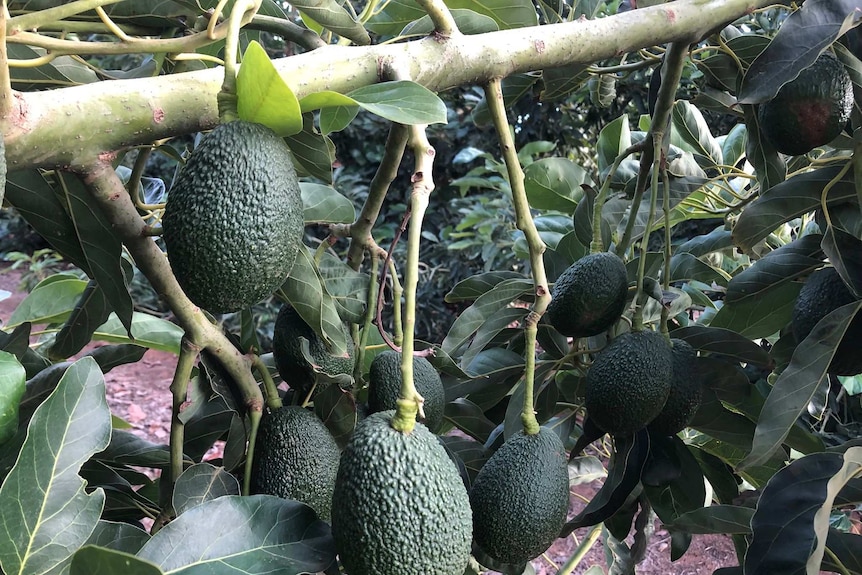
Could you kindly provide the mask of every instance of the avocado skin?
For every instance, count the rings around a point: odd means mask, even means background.
[[[575,262],[559,276],[552,290],[552,300],[547,309],[547,317],[552,326],[563,335],[574,337],[587,337],[599,334],[611,327],[622,315],[627,300],[628,280],[624,262],[613,253],[603,252],[588,255]]]
[[[273,355],[278,371],[284,381],[304,399],[312,389],[315,381],[314,369],[306,360],[302,352],[301,338],[308,340],[310,353],[316,365],[329,375],[352,375],[354,366],[354,348],[351,337],[346,325],[342,324],[343,333],[347,343],[347,358],[332,355],[324,342],[290,305],[285,304],[280,309],[274,325],[273,342]],[[325,386],[319,386],[314,391],[315,397]]]
[[[457,469],[436,437],[422,423],[417,423],[412,431],[406,434],[391,428],[392,410],[372,414],[358,424],[341,457],[333,498],[332,531],[342,564],[349,575],[462,575],[469,560],[472,536],[472,516],[467,492]]]
[[[667,400],[659,415],[648,424],[648,429],[656,434],[669,436],[677,434],[689,424],[700,405],[702,397],[701,379],[698,374],[696,365],[697,353],[695,349],[683,339],[671,338],[672,348],[673,373],[670,392]]]
[[[509,438],[480,469],[470,492],[470,501],[473,511],[475,541],[482,550],[494,559],[503,563],[518,564],[534,559],[550,547],[565,523],[569,504],[569,481],[565,448],[555,432],[541,427],[539,433],[530,436],[521,431]]]
[[[673,372],[671,347],[663,335],[650,330],[622,334],[611,341],[606,348],[599,353],[587,372],[585,395],[585,405],[590,418],[599,428],[612,435],[630,435],[643,428],[660,413],[669,396]]]
[[[794,306],[791,326],[798,345],[806,338],[821,319],[839,307],[857,301],[833,266],[814,271],[809,277],[801,289]],[[829,365],[828,372],[834,375],[850,376],[862,373],[862,354],[859,349],[859,343],[862,339],[862,314],[857,313],[847,329]]]
[[[371,412],[387,411],[396,408],[402,385],[401,364],[402,353],[392,350],[387,350],[378,354],[371,363],[369,376],[368,405]],[[425,399],[423,407],[425,419],[420,419],[434,434],[442,427],[445,401],[445,391],[439,374],[429,361],[423,357],[413,356],[413,376],[415,389]]]
[[[303,212],[299,183],[286,144],[270,128],[241,120],[219,125],[205,136],[189,158],[169,193],[163,219],[164,239],[172,269],[184,291],[195,304],[213,313],[230,313],[246,308],[272,294],[288,276],[302,242]]]
[[[259,428],[255,447],[250,486],[252,494],[267,494],[300,501],[312,507],[321,519],[329,520],[333,493],[340,455],[340,451],[334,439],[322,421],[312,412],[298,406],[286,406],[275,410],[264,412]]]
[[[801,72],[797,78],[784,85],[773,99],[760,105],[758,112],[760,128],[764,136],[779,152],[790,155],[803,155],[815,148],[828,143],[837,137],[847,123],[853,108],[854,97],[851,79],[843,64],[829,52],[820,55],[812,65]]]

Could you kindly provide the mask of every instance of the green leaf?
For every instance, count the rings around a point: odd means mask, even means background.
[[[842,230],[833,226],[829,226],[824,234],[821,245],[830,262],[836,270],[855,297],[862,298],[862,241]]]
[[[483,411],[479,406],[467,399],[463,398],[458,398],[446,404],[444,410],[444,417],[464,433],[483,443],[490,437],[496,427],[494,423],[487,418]]]
[[[344,335],[342,331],[342,323],[332,297],[326,290],[323,284],[323,280],[307,249],[300,249],[296,260],[289,276],[281,288],[284,292],[288,301],[302,318],[330,347],[330,352],[334,355],[342,355],[346,353],[348,342],[344,341]]]
[[[130,330],[133,308],[131,296],[128,291],[123,268],[122,243],[113,231],[113,227],[96,203],[92,201],[90,193],[79,178],[64,177],[62,172],[57,172],[57,177],[63,191],[68,211],[71,217],[88,265],[89,274],[98,284],[112,310],[120,319],[126,329]]]
[[[489,291],[502,281],[512,279],[526,279],[523,274],[517,272],[504,270],[480,273],[460,281],[447,293],[444,299],[447,303],[453,303],[465,301],[474,301],[480,296]]]
[[[678,100],[673,104],[672,115],[673,127],[683,140],[693,148],[695,152],[709,158],[715,164],[719,165],[724,163],[722,149],[712,135],[708,125],[699,109],[686,100]]]
[[[604,178],[618,156],[632,144],[628,116],[625,113],[602,128],[597,142],[596,149],[599,170]]]
[[[296,134],[286,137],[285,140],[291,152],[297,172],[300,176],[312,176],[326,183],[332,183],[332,164],[335,158],[335,150],[334,145],[330,139],[316,131],[313,124],[313,114],[303,114],[303,130]]]
[[[479,34],[497,31],[500,29],[498,24],[492,17],[481,14],[473,10],[465,9],[452,9],[450,11],[460,32],[466,35]],[[409,24],[400,32],[399,36],[424,35],[430,34],[434,32],[434,26],[429,16],[425,15],[419,19],[414,21]]]
[[[266,126],[282,137],[296,134],[302,130],[303,123],[299,102],[291,89],[284,81],[259,43],[253,40],[245,50],[241,67],[237,75],[237,110],[240,118],[245,121],[258,123]]]
[[[51,86],[71,86],[99,81],[98,77],[92,69],[81,61],[72,56],[64,55],[55,58],[42,65],[36,66],[15,67],[11,72],[13,89],[26,91],[43,90]],[[9,58],[20,60],[32,60],[45,57],[47,51],[42,48],[10,43],[7,49]]]
[[[308,15],[322,26],[338,35],[348,39],[359,45],[366,45],[371,44],[371,39],[361,23],[357,22],[337,0],[297,0],[291,4],[303,13]]]
[[[49,350],[49,355],[53,358],[67,358],[78,353],[90,342],[93,332],[108,319],[111,311],[108,301],[97,282],[90,280],[66,322],[56,336]]]
[[[421,18],[426,15],[425,11],[419,6],[415,0],[392,0],[384,5],[382,10],[375,13],[366,24],[367,29],[376,34],[386,36],[392,36],[396,35],[410,23]]]
[[[774,335],[790,321],[794,305],[801,287],[799,283],[785,283],[777,286],[769,292],[769,305],[763,305],[762,298],[750,298],[740,301],[726,302],[710,321],[710,326],[724,328],[735,331],[741,335],[754,339]]]
[[[446,0],[446,5],[451,9],[467,9],[486,16],[495,20],[501,30],[538,25],[537,13],[533,4],[530,0]]]
[[[447,123],[446,106],[438,96],[423,86],[412,81],[390,81],[365,86],[352,91],[348,94],[359,106],[368,111],[393,122],[409,125],[421,125],[437,123]]]
[[[0,445],[11,439],[18,430],[19,416],[19,404],[25,391],[26,371],[14,355],[5,351],[0,351]]]
[[[87,541],[88,545],[96,545],[133,554],[139,550],[150,537],[148,533],[141,528],[128,523],[122,523],[100,520]]]
[[[9,319],[5,327],[14,327],[25,322],[38,324],[63,322],[68,318],[75,306],[80,295],[85,289],[88,282],[73,275],[64,273],[55,275],[41,281],[15,309]]]
[[[712,505],[687,512],[679,516],[669,526],[693,534],[747,534],[751,532],[750,522],[755,509],[730,505]]]
[[[351,393],[337,385],[328,385],[314,397],[314,411],[327,427],[339,446],[343,448],[351,435],[358,421],[356,400]]]
[[[67,371],[54,392],[34,413],[17,462],[0,488],[0,565],[5,574],[36,574],[62,571],[71,560],[72,552],[88,539],[98,520],[105,500],[105,494],[100,488],[86,495],[84,482],[77,474],[82,464],[94,454],[104,449],[108,444],[111,432],[110,413],[106,403],[104,380],[96,362],[90,358],[84,358],[73,364]]]
[[[140,559],[129,553],[93,545],[86,545],[75,552],[71,564],[70,575],[115,575],[119,573],[126,575],[163,575],[164,573],[158,566],[150,562]]]
[[[114,314],[94,332],[93,338],[97,340],[115,343],[133,343],[147,348],[170,352],[178,355],[180,350],[180,342],[184,332],[179,326],[161,318],[139,312],[134,312],[132,318],[132,332],[133,338],[129,338],[118,318]]]
[[[538,80],[537,77],[531,74],[514,74],[504,78],[501,82],[501,90],[503,97],[505,109],[509,109],[519,100],[531,90]],[[487,102],[487,95],[483,95],[482,98],[472,111],[471,116],[474,123],[478,126],[487,126],[492,124],[493,122]]]
[[[718,354],[742,362],[765,366],[769,361],[769,355],[765,349],[750,339],[739,334],[732,330],[709,326],[693,325],[674,330],[670,333],[670,337],[684,340],[697,350],[714,354]]]
[[[570,94],[578,89],[589,80],[590,76],[587,63],[575,63],[569,65],[545,69],[542,73],[542,78],[544,89],[541,95],[541,101],[551,101],[560,99]]]
[[[325,107],[321,109],[319,117],[319,123],[321,132],[325,135],[343,130],[354,120],[357,115],[360,107],[356,105],[350,105],[348,106],[343,106]]]
[[[847,569],[851,575],[862,575],[862,537],[852,532],[843,532],[830,528],[828,534],[826,544],[831,553],[824,556],[820,570],[838,573],[843,569]]]
[[[318,109],[341,108],[356,106],[358,105],[354,99],[350,97],[337,92],[325,90],[305,95],[299,102],[303,113],[311,112]]]
[[[271,575],[275,564],[282,575],[295,575],[323,571],[335,561],[335,550],[328,524],[317,519],[313,510],[304,504],[267,495],[241,496],[229,495],[202,503],[188,510],[156,533],[138,553],[138,557],[159,565],[167,574],[186,575],[201,575],[225,572],[243,573],[247,575]]]
[[[763,193],[743,211],[733,229],[734,243],[746,252],[751,251],[758,242],[766,237],[782,224],[809,212],[819,208],[822,193],[825,186],[839,174],[842,166],[830,166],[801,174],[774,186]],[[827,195],[827,206],[855,200],[856,193],[852,170],[833,185]]]
[[[308,182],[301,182],[300,186],[304,211],[303,210],[304,224],[321,223],[338,223],[349,224],[355,221],[355,209],[352,202],[332,187]]]
[[[365,315],[370,278],[368,274],[355,271],[336,256],[326,253],[320,260],[318,267],[326,292],[330,294],[336,306],[339,315],[345,322],[363,324]]]
[[[582,185],[593,185],[592,180],[584,169],[567,158],[555,157],[541,159],[527,166],[524,172],[524,184],[528,200],[531,207],[541,210],[557,210],[571,215],[584,195]]]
[[[822,235],[809,233],[770,252],[734,277],[727,286],[726,302],[738,302],[752,297],[759,301],[770,296],[769,291],[780,285],[790,282],[801,276],[805,275],[822,265],[823,253],[821,246]]]
[[[644,491],[657,514],[663,523],[670,524],[683,514],[703,507],[706,495],[702,471],[693,455],[679,437],[670,437],[671,447],[671,456],[678,460],[681,467],[680,474],[662,486],[655,486],[647,485],[644,481]],[[651,456],[653,456],[655,441],[651,446]]]
[[[787,170],[784,160],[769,140],[764,137],[760,125],[760,120],[752,105],[743,105],[745,123],[747,127],[746,157],[753,166],[760,186],[761,192],[769,190],[785,181]]]
[[[739,465],[744,468],[762,464],[768,460],[785,439],[799,416],[805,409],[826,374],[835,351],[847,328],[862,308],[862,300],[839,307],[820,320],[810,333],[797,347],[788,366],[776,380],[762,410],[754,437],[751,452]]]
[[[239,484],[236,478],[222,468],[205,462],[195,464],[184,470],[177,480],[172,497],[173,508],[178,515],[184,513],[202,503],[227,495],[240,495]]]
[[[719,285],[726,285],[730,279],[729,274],[718,268],[712,266],[689,253],[682,252],[676,254],[671,257],[671,262],[670,277],[671,281],[697,280],[708,285],[714,282]]]
[[[520,324],[529,311],[526,307],[504,307],[487,317],[483,324],[477,329],[473,338],[468,347],[463,354],[460,361],[461,367],[464,368],[469,365],[482,350],[493,343],[494,339],[504,330],[514,323]]]

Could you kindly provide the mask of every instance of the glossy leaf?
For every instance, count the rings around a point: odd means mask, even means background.
[[[450,421],[463,432],[480,442],[484,443],[491,434],[496,426],[494,423],[487,419],[481,408],[467,399],[459,398],[450,402],[445,405],[445,418]]]
[[[801,288],[799,283],[784,283],[771,290],[769,299],[770,305],[765,307],[759,298],[749,298],[745,300],[732,302],[726,302],[710,321],[710,326],[728,329],[735,331],[741,335],[752,339],[774,335],[790,321],[794,304]]]
[[[689,253],[696,257],[700,257],[709,253],[732,247],[732,243],[731,232],[722,225],[714,229],[707,234],[696,236],[683,243],[676,249],[676,253]]]
[[[482,350],[491,345],[496,337],[513,323],[520,325],[522,321],[529,311],[526,307],[504,307],[486,318],[486,319],[478,329],[468,347],[462,355],[460,363],[463,368],[469,365]]]
[[[733,229],[734,242],[744,251],[750,251],[758,242],[766,237],[782,224],[820,207],[822,191],[829,182],[838,176],[841,166],[832,166],[804,173],[789,179],[765,191],[744,210]],[[832,186],[827,195],[827,206],[853,200],[857,196],[852,172],[839,180]]]
[[[588,174],[584,169],[567,158],[554,157],[541,159],[527,166],[524,171],[524,184],[528,200],[532,208],[543,210],[555,210],[571,214],[584,195],[581,185],[594,185]]]
[[[236,478],[222,468],[204,462],[195,464],[185,469],[176,482],[172,498],[173,509],[179,515],[200,504],[227,495],[240,495],[239,484]]]
[[[712,266],[689,253],[683,252],[675,254],[671,258],[671,281],[697,280],[708,285],[714,282],[719,285],[726,285],[730,279],[729,274],[718,268]]]
[[[831,553],[824,555],[821,570],[839,573],[841,569],[847,569],[851,575],[862,575],[862,536],[851,532],[843,532],[830,528],[827,537],[826,545]],[[836,557],[840,564],[832,558],[832,554]]]
[[[663,523],[672,524],[680,515],[703,507],[706,496],[703,475],[697,461],[679,437],[669,437],[671,456],[678,461],[680,473],[662,485],[649,485],[644,481],[644,493],[648,498],[654,510]],[[654,446],[662,440],[656,439],[651,441],[651,459]],[[643,474],[646,475],[646,467]]]
[[[392,81],[373,84],[356,89],[346,94],[360,106],[366,110],[390,121],[408,125],[420,125],[447,122],[446,107],[442,100],[435,94],[421,85],[411,81]]]
[[[305,224],[320,223],[338,223],[351,224],[355,219],[355,209],[352,202],[332,187],[308,182],[301,182],[300,185],[304,210],[303,215]]]
[[[245,51],[240,68],[236,78],[237,102],[237,109],[240,119],[264,125],[282,137],[296,134],[303,130],[303,122],[299,103],[293,92],[278,72],[264,49],[257,41],[251,41]]]
[[[19,416],[19,404],[24,393],[26,376],[25,369],[13,354],[0,350],[0,445],[11,439],[18,430]]]
[[[21,448],[19,457],[0,489],[0,567],[6,574],[60,572],[70,563],[72,553],[88,539],[98,521],[105,499],[104,491],[98,489],[86,495],[84,482],[76,473],[85,461],[108,445],[111,431],[109,410],[106,403],[104,380],[96,362],[90,358],[83,358],[70,367],[51,396],[36,410],[30,422],[28,435]]]
[[[542,74],[544,90],[541,95],[542,101],[551,101],[560,99],[570,94],[581,87],[590,78],[587,63],[574,63],[568,65],[545,69]]]
[[[70,575],[113,575],[120,573],[127,575],[163,575],[164,571],[154,564],[136,557],[132,554],[121,551],[93,545],[86,545],[75,552],[71,564]]]
[[[243,496],[226,496],[205,502],[188,510],[159,531],[146,543],[137,556],[158,565],[166,572],[182,575],[199,575],[227,570],[252,575],[272,574],[273,562],[277,562],[280,574],[289,575],[318,572],[327,568],[335,560],[335,550],[328,524],[318,520],[310,507],[298,502],[265,495]]]
[[[752,104],[772,99],[783,85],[797,77],[801,71],[811,65],[825,49],[848,30],[862,21],[856,0],[815,0],[807,2],[798,10],[792,12],[782,24],[776,37],[751,65],[740,88],[739,99],[742,103]]]
[[[752,265],[733,277],[727,286],[726,301],[731,302],[740,301],[750,297],[755,298],[759,301],[774,287],[791,281],[821,266],[824,253],[820,246],[822,238],[820,234],[810,234],[801,237],[770,252]]]
[[[747,363],[753,363],[757,365],[767,365],[769,360],[768,352],[756,343],[732,330],[714,327],[694,325],[673,330],[669,335],[673,338],[679,338],[684,340],[697,350],[718,354]]]
[[[349,39],[359,45],[367,45],[371,43],[371,39],[361,23],[357,22],[351,14],[336,0],[298,0],[292,4],[302,12],[310,16],[316,22],[338,35]]]
[[[131,343],[148,348],[179,354],[181,338],[184,332],[179,326],[161,318],[135,311],[132,318],[132,332],[134,339],[129,338],[125,333],[125,329],[114,314],[94,332],[93,338],[97,340],[115,343]]]
[[[629,122],[628,116],[624,114],[606,125],[602,129],[599,136],[596,148],[596,152],[598,157],[598,166],[603,178],[618,156],[632,144]]]
[[[17,90],[27,90],[44,89],[48,86],[60,87],[91,83],[98,81],[98,77],[92,69],[72,56],[65,55],[54,58],[41,65],[17,68],[11,73],[12,85]],[[10,43],[8,50],[9,58],[24,60],[32,60],[46,57],[46,50],[42,48]]]
[[[842,306],[825,316],[799,344],[793,354],[790,364],[776,380],[762,410],[753,441],[751,453],[739,466],[747,467],[764,463],[782,443],[799,416],[805,409],[826,373],[835,351],[849,324],[862,308],[862,301]]]
[[[64,273],[54,275],[41,281],[15,309],[7,322],[5,327],[14,327],[25,322],[40,324],[45,323],[57,323],[65,321],[74,308],[78,298],[87,286],[87,281],[83,280],[72,274]]]

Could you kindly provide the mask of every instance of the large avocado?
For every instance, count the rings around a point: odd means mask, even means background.
[[[667,401],[658,416],[649,423],[647,427],[653,432],[660,435],[675,435],[688,425],[700,405],[702,396],[701,380],[698,374],[696,365],[697,351],[683,339],[671,338],[672,348],[673,373],[670,392]]]
[[[303,229],[303,213],[299,184],[286,144],[268,127],[244,121],[233,121],[219,126],[205,136],[189,158],[169,193],[163,219],[164,239],[172,269],[184,291],[195,304],[214,313],[236,312],[266,298],[278,288],[290,272],[300,246]]]
[[[333,493],[340,455],[340,451],[334,439],[322,421],[310,411],[297,406],[286,406],[276,410],[264,412],[258,432],[255,447],[250,486],[253,494],[267,494],[300,501],[312,507],[322,519],[329,520]]]
[[[469,560],[472,535],[472,518],[468,495],[457,469],[436,437],[420,422],[409,434],[392,429],[391,422],[394,410],[372,414],[358,424],[341,457],[333,498],[332,531],[342,564],[349,575],[462,575]]]
[[[624,262],[613,253],[602,252],[588,255],[576,261],[559,276],[552,290],[552,300],[547,309],[547,317],[552,326],[561,334],[573,337],[586,337],[599,334],[613,325],[621,316],[625,308],[627,297],[628,280]]]
[[[801,72],[797,78],[784,85],[773,99],[759,105],[758,116],[761,131],[768,141],[780,152],[790,155],[803,155],[815,148],[828,143],[837,137],[846,124],[852,111],[854,98],[851,79],[843,64],[829,52],[820,55],[812,65]]]
[[[342,332],[347,342],[347,356],[338,356],[331,354],[326,344],[290,305],[283,305],[278,314],[274,325],[273,342],[273,356],[282,379],[304,399],[313,388],[315,381],[315,370],[308,362],[302,352],[302,337],[308,341],[310,355],[319,370],[331,376],[352,375],[354,367],[354,348],[351,337],[346,325],[342,324]],[[314,390],[314,396],[326,386],[319,384]]]
[[[474,538],[479,547],[492,558],[503,563],[519,564],[533,559],[545,551],[558,536],[565,522],[569,503],[569,481],[565,448],[555,432],[542,427],[538,434],[526,434],[522,431],[510,437],[481,468],[470,491],[470,501],[474,516]]]
[[[371,412],[385,411],[396,408],[402,385],[401,364],[402,353],[392,350],[387,350],[376,355],[370,366],[368,396],[368,405]],[[424,420],[419,419],[434,433],[439,431],[443,421],[445,393],[440,376],[436,370],[426,358],[413,356],[413,376],[415,389],[424,399],[423,410],[425,414]]]
[[[798,344],[802,342],[810,333],[816,324],[827,315],[839,307],[857,301],[834,267],[826,267],[813,272],[806,281],[795,302],[792,318],[792,330]],[[834,375],[850,376],[862,373],[862,354],[859,350],[859,343],[862,339],[862,314],[857,313],[847,329],[830,363],[828,371]]]
[[[662,334],[649,330],[644,330],[622,334],[611,341],[606,348],[599,353],[587,372],[585,394],[585,405],[590,418],[599,428],[612,435],[629,435],[643,428],[660,413],[668,398],[673,372],[671,346]]]

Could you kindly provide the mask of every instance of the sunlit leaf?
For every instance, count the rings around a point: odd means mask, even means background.
[[[240,118],[245,121],[258,123],[266,126],[281,136],[294,135],[302,130],[303,124],[299,103],[292,91],[275,68],[265,51],[258,42],[252,41],[246,49],[240,69],[237,75],[237,110]]]
[[[368,111],[391,121],[408,125],[442,123],[447,123],[446,107],[442,100],[435,94],[423,86],[414,82],[406,81],[391,81],[373,84],[356,89],[347,94],[360,106]]]

